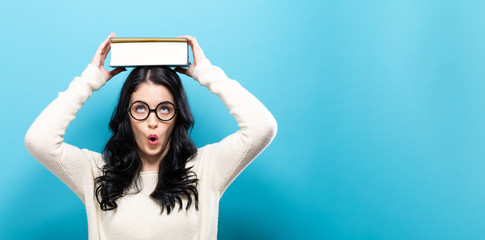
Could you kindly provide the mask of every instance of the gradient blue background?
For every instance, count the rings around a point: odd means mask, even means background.
[[[207,57],[256,96],[276,117],[279,129],[274,141],[232,184],[220,202],[219,239],[485,239],[485,14],[485,1],[250,1],[5,1],[0,2],[1,92],[1,156],[0,239],[87,239],[87,225],[84,205],[65,185],[29,155],[23,141],[25,133],[38,114],[85,69],[99,45],[111,31],[119,37],[167,37],[188,34],[197,37]],[[112,80],[87,101],[67,130],[65,141],[83,148],[100,151],[108,136],[107,125],[123,80],[127,75],[127,71]],[[198,146],[218,141],[237,130],[237,124],[220,100],[193,80],[182,77],[196,121],[193,137]]]

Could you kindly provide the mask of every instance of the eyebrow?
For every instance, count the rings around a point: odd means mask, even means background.
[[[149,106],[151,105],[145,101],[141,100],[136,100],[132,102],[129,102],[129,105],[131,105],[136,102],[141,102],[145,103]],[[175,103],[171,101],[167,100],[162,100],[164,101],[160,101],[154,106],[157,106],[161,103],[168,102],[174,105],[175,107]]]

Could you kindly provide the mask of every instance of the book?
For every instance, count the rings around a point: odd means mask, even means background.
[[[163,65],[176,67],[177,66],[189,66],[189,52],[188,39],[184,38],[116,38],[110,38],[111,46],[111,54],[110,67],[127,67]]]

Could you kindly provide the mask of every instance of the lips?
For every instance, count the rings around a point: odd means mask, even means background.
[[[150,134],[148,137],[148,143],[153,146],[158,144],[158,135],[154,134]]]

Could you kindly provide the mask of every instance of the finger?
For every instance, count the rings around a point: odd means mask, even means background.
[[[192,49],[193,53],[196,49],[197,51],[201,48],[200,47],[195,37],[187,35],[183,36],[183,37],[188,39],[188,43]]]
[[[116,33],[113,32],[112,34],[111,32],[106,40],[107,40],[107,45],[110,46],[111,42],[111,38],[115,38],[116,37]]]
[[[197,41],[194,37],[190,36],[187,36],[187,38],[189,41],[190,48],[191,47],[193,48],[197,46]]]
[[[179,38],[186,38],[188,41],[188,43],[191,47],[192,49],[194,46],[194,40],[195,38],[191,36],[187,35],[183,35],[181,36],[176,37]]]
[[[106,58],[107,54],[108,51],[109,53],[110,46],[110,37],[113,37],[117,35],[114,33],[110,33],[108,36],[98,47],[91,62],[92,63],[93,63],[97,66],[103,66],[105,58]],[[107,49],[106,50],[107,45],[109,48]]]
[[[195,63],[199,62],[200,61],[205,58],[205,55],[203,51],[198,43],[197,39],[195,37],[188,35],[184,35],[180,37],[186,38],[188,39],[188,43],[190,46],[193,54],[194,62]]]
[[[182,35],[184,36],[179,36],[180,38],[184,38],[188,39],[188,42],[191,47],[193,47],[194,39],[194,37],[187,35]]]
[[[116,36],[116,34],[114,33],[110,33],[108,37],[103,41],[102,46],[103,51],[101,52],[109,51],[109,50],[111,47],[110,43],[111,43],[110,37],[111,38]]]
[[[101,49],[99,53],[98,54],[100,55],[101,59],[106,59],[107,56],[111,48],[111,42],[110,37],[112,37],[116,35],[113,33],[111,33],[108,37],[103,43],[102,46],[100,46]]]
[[[110,41],[110,38],[112,38],[116,37],[116,33],[115,32],[111,32],[108,36],[106,40],[106,41]]]
[[[191,47],[191,48],[195,49],[193,48],[200,48],[199,44],[198,43],[196,38],[192,36],[188,35],[182,35],[184,36],[179,36],[179,38],[184,38],[188,39],[188,42]]]
[[[110,36],[111,38],[112,34],[111,32],[106,39],[102,42],[98,49],[105,49],[105,48],[108,44],[109,40],[110,42]]]
[[[106,48],[106,40],[104,40],[98,48],[95,54],[97,56],[105,57],[104,54],[105,56]]]
[[[108,55],[107,54],[111,48],[110,42],[109,38],[104,44],[103,48],[101,53],[104,54]]]

